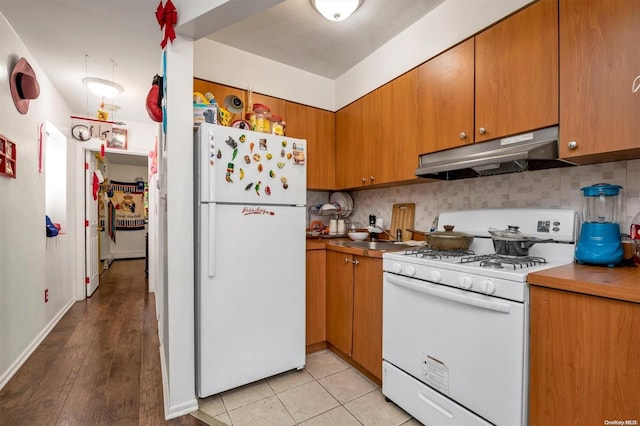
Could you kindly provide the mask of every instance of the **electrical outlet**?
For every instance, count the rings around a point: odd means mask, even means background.
[[[44,299],[45,303],[47,303],[49,298],[48,297],[48,289],[45,289],[44,292]]]

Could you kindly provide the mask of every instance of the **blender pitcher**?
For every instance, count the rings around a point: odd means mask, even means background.
[[[582,221],[580,237],[576,246],[575,257],[577,262],[582,264],[605,265],[611,267],[621,262],[623,258],[623,253],[619,223],[620,219],[621,203],[620,191],[623,186],[602,183],[582,188]]]

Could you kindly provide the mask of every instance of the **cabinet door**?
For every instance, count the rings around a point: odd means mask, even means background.
[[[199,92],[203,94],[210,91],[214,96],[217,103],[221,106],[225,106],[225,98],[229,95],[235,95],[242,99],[244,105],[244,110],[252,110],[252,103],[260,103],[269,107],[272,114],[279,115],[286,121],[285,113],[286,113],[285,100],[256,93],[252,93],[251,99],[248,99],[247,91],[240,89],[208,81],[196,78],[194,78],[194,92]],[[239,113],[232,116],[232,121],[245,118],[243,113]]]
[[[359,264],[355,266],[354,283],[353,328],[353,360],[362,366],[377,378],[382,381],[382,288],[383,284],[382,259],[357,256]]]
[[[419,154],[439,151],[472,143],[474,142],[474,39],[472,38],[428,61],[419,67]]]
[[[561,158],[572,158],[578,162],[609,161],[637,157],[640,153],[638,138],[640,131],[640,91],[633,93],[632,89],[634,82],[639,85],[640,67],[640,2],[636,0],[560,0],[560,140]],[[568,145],[573,140],[576,144],[575,149],[569,149]]]
[[[558,7],[557,0],[541,0],[512,16],[478,34],[475,41],[476,68],[475,99],[475,142],[482,141],[558,124]]]
[[[226,97],[230,95],[236,96],[243,100],[246,104],[246,98],[245,93],[243,90],[196,78],[194,78],[194,92],[198,92],[204,94],[208,92],[212,93],[218,105],[223,106]],[[239,119],[244,119],[244,113],[232,114],[232,122]]]
[[[369,184],[380,184],[407,181],[416,179],[415,170],[417,168],[419,151],[418,146],[418,70],[414,69],[388,83],[372,92],[370,96],[370,110],[371,138],[369,155],[369,169],[365,177],[369,179]]]
[[[258,103],[269,107],[271,115],[277,115],[283,118],[285,122],[287,121],[286,112],[286,101],[282,99],[260,94],[254,92],[251,97],[251,101],[253,104]],[[252,108],[252,106],[249,107]]]
[[[352,344],[353,309],[353,263],[351,263],[353,256],[348,254],[327,250],[327,341],[335,346],[344,353],[351,356]]]
[[[330,190],[335,188],[335,113],[291,102],[286,102],[286,109],[286,136],[307,139],[307,150],[306,154],[307,164],[307,189],[319,189]]]
[[[369,184],[369,177],[368,173],[369,165],[370,127],[369,96],[366,96],[339,110],[336,114],[336,185],[338,189],[358,188]]]
[[[544,288],[531,285],[530,310],[530,367],[529,418],[531,426],[561,425],[565,424],[602,425],[614,420],[638,420],[640,409],[640,310],[639,304]]]
[[[306,346],[326,341],[326,250],[308,250],[306,253]]]

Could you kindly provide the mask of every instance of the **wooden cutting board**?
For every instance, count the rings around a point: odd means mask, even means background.
[[[412,233],[406,230],[413,228],[415,215],[415,203],[402,203],[393,205],[391,223],[389,232],[394,238],[396,234],[396,229],[402,229],[402,241],[406,241],[412,239]]]

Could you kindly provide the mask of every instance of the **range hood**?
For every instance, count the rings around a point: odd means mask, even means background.
[[[418,177],[449,180],[507,173],[571,166],[576,164],[558,158],[558,127],[554,126],[514,136],[474,144],[439,152],[420,155],[419,160],[419,166],[415,173]]]

